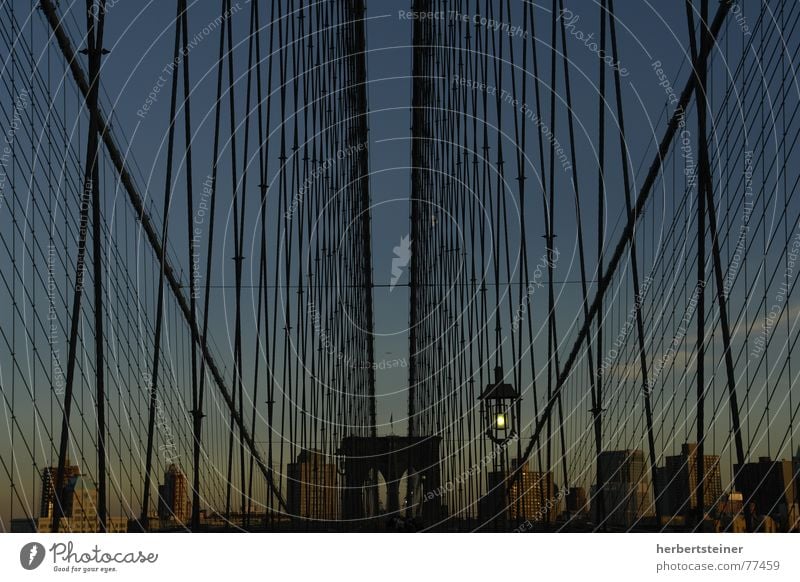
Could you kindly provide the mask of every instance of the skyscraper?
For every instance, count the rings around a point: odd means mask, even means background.
[[[480,499],[478,504],[479,520],[483,523],[487,523],[497,518],[506,519],[519,522],[524,521],[535,523],[553,521],[561,510],[561,498],[554,485],[552,473],[532,471],[526,465],[521,470],[517,478],[512,482],[506,496],[510,475],[500,471],[488,472],[488,493]],[[512,459],[512,467],[516,469],[517,461]]]
[[[772,460],[768,457],[760,457],[758,462],[747,463],[743,466],[734,465],[736,488],[742,492],[745,511],[745,515],[750,519],[754,516],[771,516],[784,531],[795,527],[798,520],[798,502],[792,462],[787,460]]]
[[[58,466],[54,467],[46,467],[42,472],[42,485],[40,505],[40,517],[45,518],[52,518],[55,509],[56,495],[55,489],[56,485]],[[78,466],[70,465],[68,457],[66,461],[62,488],[62,492],[59,492],[59,497],[64,489],[71,479],[79,475],[79,470]]]
[[[604,498],[605,515],[600,517],[597,499],[598,491],[596,486],[593,487],[592,510],[595,521],[603,521],[608,525],[628,528],[640,519],[653,513],[650,497],[650,484],[645,467],[643,451],[639,450],[602,451],[598,460],[600,474],[603,484],[602,490]]]
[[[185,523],[189,520],[191,503],[187,478],[178,466],[174,464],[170,464],[165,472],[164,483],[158,487],[159,498],[158,501],[158,514],[160,518],[166,520],[173,519],[178,522]]]
[[[567,511],[572,515],[576,515],[583,514],[588,512],[588,504],[585,489],[582,487],[571,487],[568,492],[566,499]]]
[[[665,467],[659,469],[659,498],[658,502],[663,515],[684,515],[696,512],[698,507],[697,448],[696,443],[683,443],[680,455],[666,457]],[[715,508],[719,503],[723,494],[721,479],[719,455],[704,455],[703,506],[706,512]]]
[[[59,531],[75,533],[91,533],[100,531],[97,501],[97,492],[95,486],[79,474],[70,478],[62,492],[63,516],[59,518]],[[110,533],[125,532],[127,528],[127,519],[119,517],[106,517],[106,531]],[[52,521],[50,516],[39,517],[37,524],[37,530],[41,533],[51,532]]]
[[[93,525],[97,518],[97,489],[80,475],[71,479],[64,491],[64,504],[65,514],[70,517],[74,525],[85,522],[91,522]],[[93,527],[90,531],[96,531]]]
[[[311,450],[302,450],[298,456],[296,462],[287,464],[288,489],[287,502],[288,509],[291,516],[315,520],[338,520],[337,475],[336,465],[327,461],[327,457],[322,452]]]
[[[526,464],[522,469],[518,478],[512,483],[509,494],[507,515],[512,520],[528,520],[532,522],[546,522],[553,521],[560,511],[560,498],[557,494],[554,486],[552,473],[548,472],[529,471]],[[516,460],[512,463],[516,466]]]

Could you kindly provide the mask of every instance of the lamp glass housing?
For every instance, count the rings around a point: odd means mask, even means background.
[[[491,440],[504,441],[515,434],[517,420],[516,415],[516,409],[519,399],[519,395],[513,386],[503,381],[503,376],[501,368],[495,368],[495,381],[487,385],[480,397],[482,412],[487,433]]]

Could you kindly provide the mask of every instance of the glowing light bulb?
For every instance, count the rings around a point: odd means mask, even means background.
[[[505,421],[506,421],[504,413],[500,413],[496,415],[496,428],[500,429],[504,429],[505,427]]]

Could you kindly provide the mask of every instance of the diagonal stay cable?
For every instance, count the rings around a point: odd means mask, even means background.
[[[112,135],[106,130],[107,124],[105,113],[97,110],[101,138],[141,223],[155,256],[162,257],[162,244],[131,176],[128,172],[121,153]],[[281,507],[286,511],[286,503],[273,481],[272,475],[257,449],[254,441],[236,408],[221,373],[205,342],[200,348],[211,373],[227,405],[231,410],[234,421],[239,429],[243,438],[253,454],[260,469],[277,498]],[[41,0],[41,7],[65,59],[68,63],[77,87],[84,96],[88,96],[89,86],[83,68],[77,60],[71,41],[64,30],[52,0]],[[192,317],[189,305],[181,290],[181,286],[171,265],[164,259],[164,274],[184,317],[192,329],[195,336],[199,337],[197,322]]]
[[[685,124],[685,110],[694,92],[696,81],[692,74],[688,79],[659,146],[658,151],[651,165],[636,201],[633,212],[629,213],[627,222],[607,267],[600,280],[596,296],[566,360],[558,376],[556,386],[543,411],[541,417],[537,422],[523,456],[509,478],[507,488],[508,495],[521,475],[520,468],[525,464],[541,431],[547,420],[570,373],[600,306],[600,300],[606,287],[610,284],[634,231],[637,220],[642,214],[662,165],[665,156],[679,127]],[[710,28],[710,40],[701,52],[700,59],[704,58],[714,47],[718,33],[732,4],[729,0],[720,4]]]

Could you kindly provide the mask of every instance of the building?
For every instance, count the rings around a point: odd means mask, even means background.
[[[734,490],[723,493],[717,507],[716,518],[717,528],[717,532],[726,532],[735,533],[746,532],[747,530],[743,512],[743,496],[741,492]]]
[[[723,495],[718,507],[719,514],[729,514],[734,515],[742,513],[743,509],[743,496],[741,492],[733,490]]]
[[[63,510],[64,516],[59,518],[59,531],[74,533],[91,533],[100,531],[100,527],[97,509],[97,492],[95,486],[79,475],[71,478],[64,488],[62,495]],[[106,532],[111,533],[127,532],[127,518],[109,517],[106,521]],[[37,532],[42,533],[52,532],[52,515],[39,518],[37,522]]]
[[[758,462],[747,463],[743,466],[734,465],[735,482],[737,489],[742,491],[745,517],[753,523],[748,525],[749,531],[756,531],[755,522],[763,522],[763,517],[770,516],[782,531],[787,531],[797,527],[798,511],[797,485],[795,481],[792,461],[782,460],[773,461],[768,457],[760,457]]]
[[[39,517],[52,519],[57,497],[55,489],[57,478],[58,467],[46,467],[41,474],[42,484]],[[78,466],[70,465],[68,457],[65,464],[64,476],[62,483],[62,489],[75,477],[79,476],[80,472]]]
[[[554,484],[552,473],[544,472],[530,471],[526,465],[511,485],[509,493],[507,516],[512,520],[526,520],[532,522],[552,522],[560,512],[561,501]],[[515,470],[518,464],[513,461]]]
[[[37,520],[29,518],[11,518],[10,533],[37,533]]]
[[[661,514],[667,516],[697,514],[698,508],[697,447],[696,443],[683,443],[680,455],[666,457],[665,466],[657,469],[657,476],[659,497],[657,501]],[[720,460],[718,455],[704,455],[703,504],[704,513],[715,511],[723,496],[720,468]]]
[[[493,471],[488,474],[488,493],[480,499],[478,506],[480,522],[486,523],[500,516],[508,520],[520,522],[525,521],[533,523],[551,522],[560,514],[561,498],[554,485],[552,473],[532,471],[526,465],[513,482],[509,484],[507,478],[511,475],[498,471]],[[516,470],[517,464],[515,459],[511,464]],[[509,497],[505,496],[510,484]]]
[[[78,476],[71,479],[65,488],[64,493],[64,510],[65,514],[76,521],[94,521],[97,517],[97,492],[94,486],[81,476]]]
[[[158,517],[163,520],[173,520],[182,523],[186,523],[190,520],[191,512],[191,501],[187,477],[176,464],[170,464],[165,472],[164,483],[158,487]]]
[[[793,458],[793,477],[795,485],[795,498],[800,504],[800,444],[798,447],[796,454]]]
[[[593,520],[598,523],[602,521],[605,525],[618,527],[629,528],[642,518],[653,515],[653,508],[650,492],[650,483],[645,466],[643,451],[639,450],[619,450],[601,452],[598,460],[600,477],[603,483],[602,492],[604,504],[604,515],[600,515],[598,499],[599,491],[597,485],[593,486],[591,507]]]
[[[589,507],[585,489],[582,487],[571,487],[568,492],[566,499],[567,512],[572,516],[588,513]]]
[[[339,508],[337,482],[338,475],[336,465],[329,462],[324,454],[318,451],[310,450],[304,450],[299,453],[296,463],[289,463],[287,467],[287,508],[291,516],[305,519],[320,520],[337,520],[339,515]]]
[[[59,533],[99,533],[100,529],[99,520],[91,521],[76,521],[70,518],[59,518]],[[106,521],[106,533],[127,533],[129,520],[124,517],[108,517]],[[39,533],[51,533],[52,529],[52,520],[49,518],[39,518],[36,523],[36,531]]]

